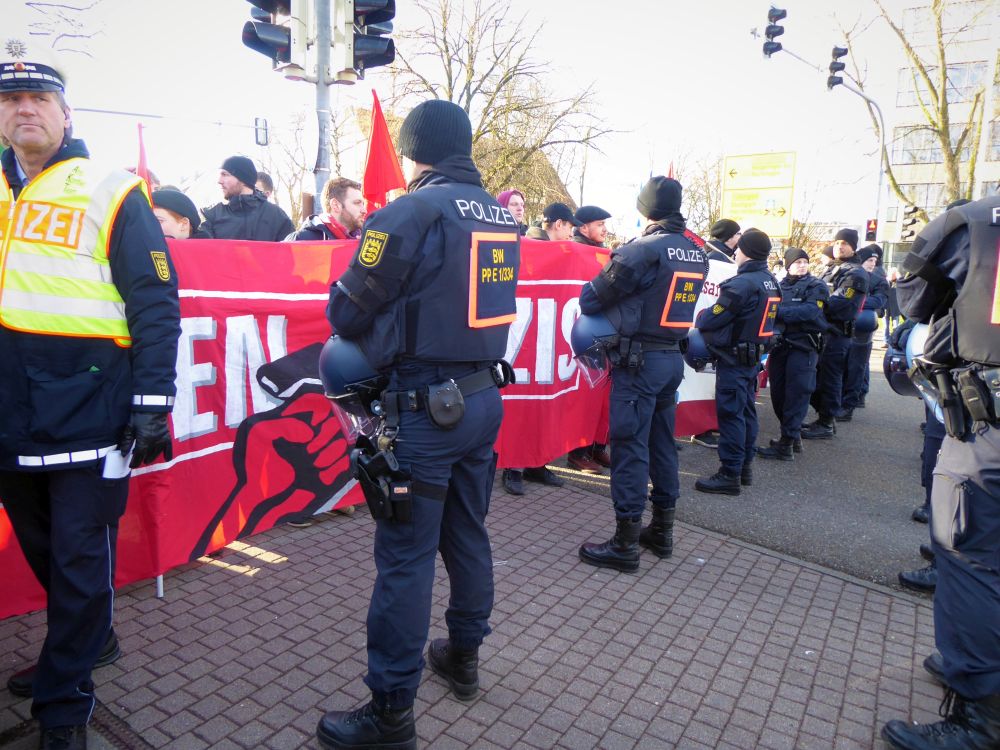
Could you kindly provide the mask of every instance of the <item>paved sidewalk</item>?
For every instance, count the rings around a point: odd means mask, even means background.
[[[919,667],[933,646],[930,602],[869,584],[691,527],[679,526],[673,558],[662,561],[645,552],[637,576],[601,571],[579,563],[576,550],[581,541],[607,539],[613,526],[609,501],[584,491],[531,486],[523,499],[496,492],[489,522],[494,548],[497,595],[491,634],[481,652],[482,696],[466,705],[449,697],[442,682],[427,670],[417,703],[421,748],[568,748],[803,749],[881,747],[877,731],[888,718],[934,719],[942,692]],[[281,527],[232,545],[219,559],[206,559],[166,575],[166,599],[156,600],[150,581],[119,592],[115,619],[124,654],[118,662],[95,673],[99,699],[153,748],[314,748],[313,731],[323,710],[352,707],[366,701],[364,620],[374,575],[371,554],[373,523],[362,510],[352,516],[328,516],[308,529]],[[0,622],[0,675],[3,679],[35,657],[42,634],[43,612]],[[28,718],[30,701],[16,701],[0,687],[0,735]],[[431,637],[445,635],[446,578],[439,564]]]

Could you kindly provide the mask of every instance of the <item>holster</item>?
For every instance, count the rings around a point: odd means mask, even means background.
[[[735,347],[735,354],[738,364],[745,366],[758,366],[766,350],[765,345],[753,342],[738,342]]]
[[[628,337],[620,336],[617,349],[610,349],[608,353],[609,355],[609,360],[614,367],[619,367],[634,370],[641,368],[644,362],[642,347],[642,343]]]
[[[361,487],[373,519],[403,523],[409,523],[412,518],[412,496],[409,473],[401,469],[391,448],[381,450],[366,436],[361,436],[350,455],[350,462],[352,473]]]

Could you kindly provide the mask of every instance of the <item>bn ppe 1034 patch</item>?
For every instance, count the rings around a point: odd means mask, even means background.
[[[383,232],[372,230],[366,230],[361,238],[358,253],[358,260],[361,265],[369,268],[377,266],[383,257],[384,251],[389,240],[389,234]]]
[[[150,253],[157,276],[160,280],[165,282],[170,280],[170,270],[167,258],[166,253],[162,251],[151,251]]]
[[[694,310],[704,283],[704,275],[700,273],[686,272],[675,272],[671,281],[666,300],[661,316],[660,326],[668,328],[690,328],[694,315]]]

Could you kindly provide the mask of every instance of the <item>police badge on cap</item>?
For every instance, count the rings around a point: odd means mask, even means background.
[[[65,92],[64,78],[57,68],[53,51],[43,42],[26,34],[19,34],[4,39],[0,57],[0,91],[48,91]]]

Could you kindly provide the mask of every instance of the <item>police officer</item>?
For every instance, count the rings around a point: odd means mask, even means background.
[[[1000,234],[1000,196],[993,196],[949,210],[929,223],[919,235],[902,267],[908,275],[897,285],[901,310],[908,318],[931,324],[923,355],[923,373],[937,385],[947,433],[934,472],[931,519],[932,543],[938,574],[934,603],[935,639],[941,658],[942,677],[948,688],[944,705],[951,708],[942,722],[916,725],[894,719],[883,727],[882,735],[892,747],[947,750],[1000,747],[1000,565],[1000,350],[1000,289],[998,285]]]
[[[808,253],[799,248],[789,248],[783,256],[787,274],[779,283],[781,298],[776,317],[780,338],[768,358],[768,367],[772,406],[781,426],[781,436],[769,446],[757,450],[757,455],[764,459],[792,460],[796,451],[801,451],[800,429],[808,410],[809,399],[816,387],[816,368],[822,333],[825,329],[824,308],[830,294],[825,283],[810,274]]]
[[[65,100],[63,69],[38,37],[14,33],[4,40],[0,61],[0,137],[9,148],[0,156],[0,259],[0,496],[30,568],[47,594],[47,632],[36,667],[13,677],[11,689],[33,695],[32,715],[40,721],[42,748],[86,748],[86,725],[96,704],[91,672],[101,655],[108,664],[119,650],[112,629],[114,555],[119,519],[125,510],[129,469],[171,454],[167,415],[173,405],[177,341],[180,330],[176,278],[164,239],[142,180],[124,171],[103,169],[90,160],[85,143],[71,137],[71,112]]]
[[[610,403],[611,493],[616,517],[616,532],[608,542],[582,544],[578,555],[586,564],[628,572],[638,570],[640,543],[662,558],[672,555],[672,533],[676,503],[679,496],[678,459],[673,434],[678,389],[685,371],[679,344],[688,332],[708,267],[703,251],[684,236],[686,222],[680,212],[682,193],[680,182],[658,175],[647,182],[636,201],[638,210],[648,221],[641,237],[616,249],[601,272],[581,290],[580,303],[584,315],[607,311],[619,324],[618,366],[611,371],[612,387]],[[652,521],[644,530],[641,526],[648,481],[652,478]]]
[[[829,286],[831,295],[826,307],[827,330],[818,368],[818,386],[811,401],[819,416],[815,421],[805,426],[800,435],[806,439],[830,439],[836,433],[834,418],[842,411],[843,383],[855,322],[869,288],[869,275],[861,266],[855,255],[859,232],[845,227],[836,234],[832,251],[834,258],[821,277]]]
[[[367,217],[355,257],[331,290],[328,315],[335,332],[358,343],[371,364],[390,378],[382,402],[397,433],[393,450],[399,466],[411,479],[395,488],[412,496],[408,518],[377,519],[374,553],[377,575],[367,620],[369,703],[354,711],[330,711],[319,721],[317,736],[325,748],[416,748],[413,706],[424,663],[422,652],[428,636],[436,554],[440,549],[452,586],[446,617],[449,637],[432,641],[427,658],[460,699],[472,699],[478,692],[478,649],[487,633],[493,602],[492,559],[485,521],[495,464],[494,446],[503,413],[494,365],[505,353],[509,325],[516,317],[515,290],[519,265],[520,236],[516,219],[482,188],[480,174],[472,160],[472,131],[467,113],[452,102],[431,99],[410,111],[398,137],[401,153],[413,162],[408,194]]]
[[[884,274],[877,271],[877,264],[882,250],[876,245],[871,245],[860,250],[856,256],[869,277],[869,291],[865,297],[859,322],[864,317],[870,318],[869,324],[865,326],[857,325],[851,341],[845,372],[842,405],[842,411],[835,417],[837,421],[846,422],[852,419],[854,408],[863,407],[870,375],[869,368],[874,332],[877,327],[877,317],[884,315],[888,302],[889,285]]]
[[[716,375],[716,409],[719,417],[720,433],[719,447],[720,469],[710,477],[697,479],[694,487],[701,492],[740,495],[741,487],[752,483],[752,469],[758,425],[754,402],[761,359],[773,334],[781,294],[777,282],[767,268],[767,260],[771,247],[770,238],[761,230],[749,229],[740,237],[734,257],[738,267],[737,274],[721,284],[718,303],[700,312],[695,323],[704,336],[710,352],[717,358]]]
[[[710,227],[710,238],[706,243],[706,253],[709,260],[715,260],[729,264],[733,263],[733,255],[741,234],[741,229],[739,224],[733,220],[724,218],[717,221]]]

